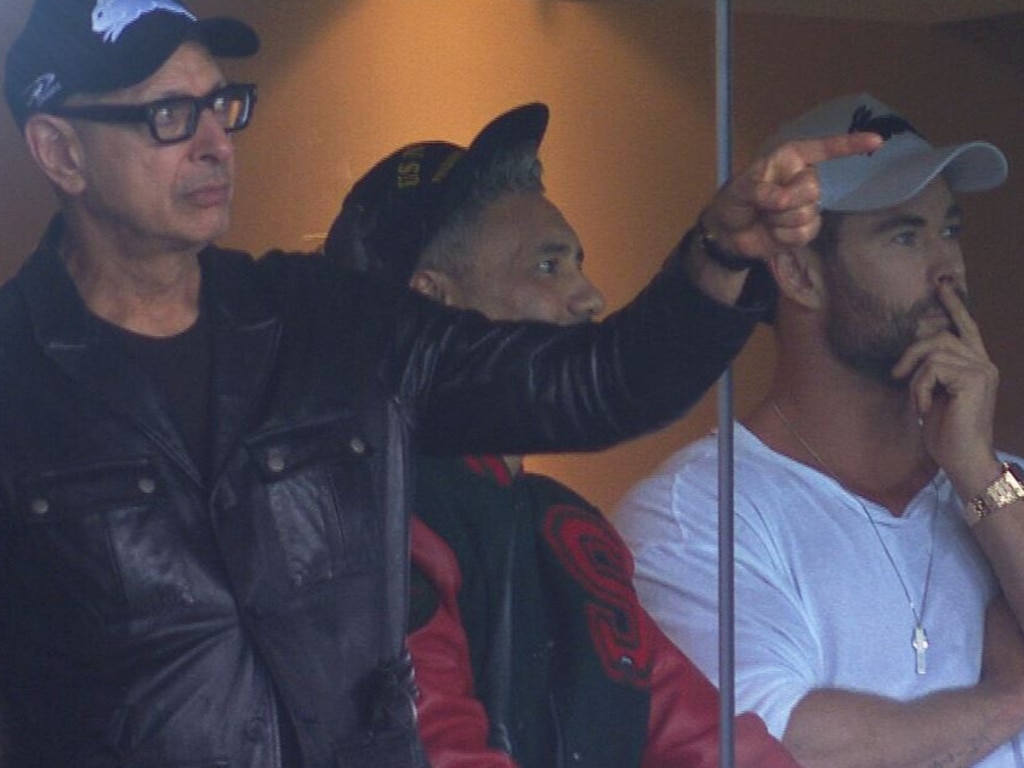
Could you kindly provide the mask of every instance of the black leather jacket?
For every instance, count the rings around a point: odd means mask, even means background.
[[[752,330],[755,313],[725,308],[703,298],[676,269],[664,270],[638,301],[598,326],[564,329],[543,325],[493,325],[476,314],[453,312],[409,293],[341,274],[317,257],[272,254],[256,262],[243,254],[209,248],[202,255],[202,310],[212,327],[213,472],[204,480],[185,447],[156,388],[84,306],[53,247],[54,231],[13,280],[0,291],[0,675],[17,765],[86,768],[119,766],[279,768],[279,717],[293,722],[306,768],[411,764],[409,731],[380,716],[374,699],[381,668],[403,648],[406,550],[386,541],[404,541],[412,440],[431,453],[597,448],[660,424],[684,411],[715,379]]]

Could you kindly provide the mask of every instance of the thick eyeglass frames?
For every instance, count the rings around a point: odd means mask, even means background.
[[[249,124],[256,101],[256,84],[228,84],[200,97],[171,97],[137,105],[101,104],[77,106],[56,106],[46,110],[50,115],[108,123],[147,123],[151,134],[155,141],[162,144],[172,144],[188,140],[195,134],[202,112],[208,108],[225,132],[241,131]]]

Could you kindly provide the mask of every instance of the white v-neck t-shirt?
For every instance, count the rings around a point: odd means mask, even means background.
[[[838,688],[909,700],[943,689],[976,685],[980,673],[986,606],[998,591],[995,579],[960,515],[960,502],[943,472],[917,495],[900,518],[878,505],[849,493],[832,478],[772,450],[739,424],[734,433],[735,571],[735,646],[737,710],[758,712],[774,735],[781,738],[794,706],[813,689]],[[718,554],[717,439],[713,434],[680,451],[626,496],[614,520],[636,558],[636,584],[642,603],[669,637],[715,682],[719,671],[717,558]],[[1024,767],[1017,739],[998,749],[978,765]],[[913,638],[916,621],[907,595],[920,616],[928,639],[925,674],[917,674]]]

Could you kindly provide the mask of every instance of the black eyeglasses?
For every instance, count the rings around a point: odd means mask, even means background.
[[[109,123],[147,123],[152,136],[158,143],[171,144],[187,140],[195,134],[202,112],[208,108],[225,132],[241,131],[249,124],[256,100],[256,84],[227,84],[202,97],[172,97],[138,105],[101,104],[78,106],[56,106],[45,111],[57,116]]]

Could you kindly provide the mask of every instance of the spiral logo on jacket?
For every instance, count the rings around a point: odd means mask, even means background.
[[[585,607],[590,633],[605,672],[613,681],[641,688],[649,687],[653,664],[651,641],[640,618],[640,607],[631,580],[631,558],[625,545],[616,533],[600,515],[567,505],[553,505],[548,511],[543,523],[543,533],[546,541],[572,579],[580,585],[588,596]]]

